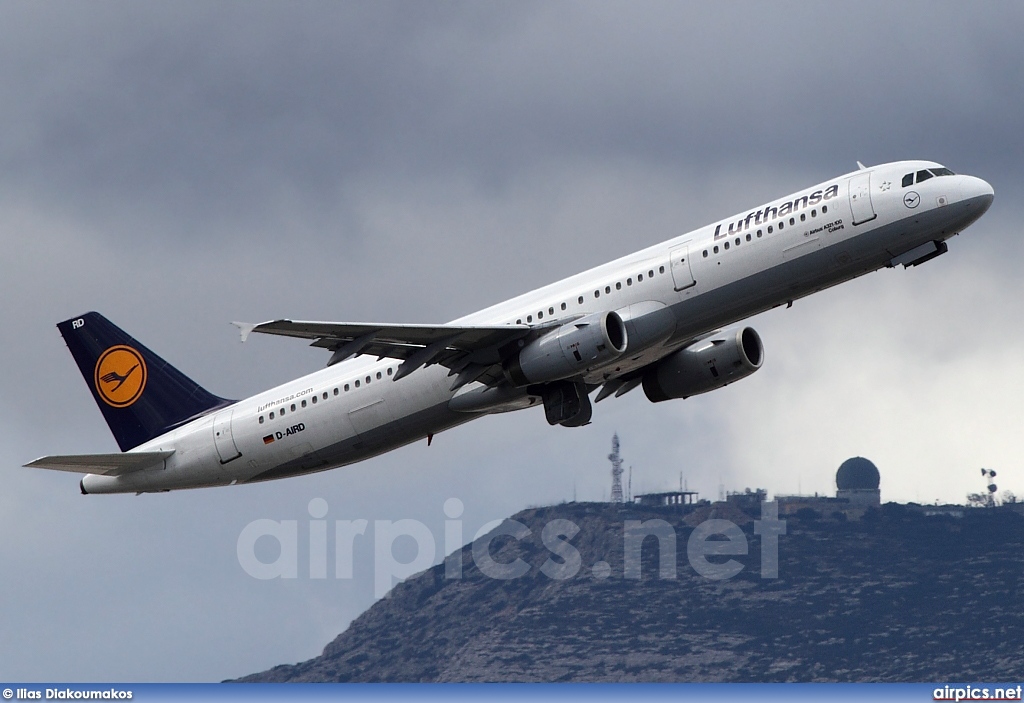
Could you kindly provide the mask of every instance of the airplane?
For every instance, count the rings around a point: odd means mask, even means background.
[[[542,406],[548,424],[574,428],[590,423],[594,403],[641,388],[651,402],[680,399],[721,388],[760,369],[765,358],[763,343],[754,328],[736,324],[754,315],[884,267],[915,267],[947,252],[947,240],[982,217],[994,199],[993,187],[980,178],[955,173],[933,161],[903,161],[858,169],[453,321],[438,325],[296,321],[284,319],[256,324],[237,323],[243,342],[253,333],[296,337],[331,353],[325,368],[238,402],[211,394],[101,315],[93,311],[57,324],[122,453],[42,457],[24,466],[85,473],[79,484],[82,494],[154,492],[249,483],[312,473],[352,464],[434,435],[483,415]]]

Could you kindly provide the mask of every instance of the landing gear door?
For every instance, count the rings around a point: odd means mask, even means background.
[[[215,416],[213,426],[214,440],[221,464],[226,464],[240,457],[241,453],[238,449],[234,441],[232,432],[231,421],[233,414],[233,408],[219,413]]]
[[[671,271],[674,283],[674,290],[679,291],[695,286],[696,282],[693,276],[690,264],[687,244],[673,250],[670,255],[671,259]]]
[[[849,196],[852,213],[852,224],[857,226],[877,218],[871,200],[870,180],[871,172],[862,174],[858,174],[852,177],[849,183]]]

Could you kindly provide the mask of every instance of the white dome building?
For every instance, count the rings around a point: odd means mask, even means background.
[[[860,457],[854,457],[843,462],[836,473],[836,484],[837,488],[836,497],[848,500],[851,507],[880,507],[880,474],[876,466],[866,458]]]

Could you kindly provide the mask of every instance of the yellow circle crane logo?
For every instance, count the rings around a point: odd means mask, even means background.
[[[147,379],[147,368],[142,356],[136,349],[123,345],[118,345],[109,348],[101,355],[95,366],[94,379],[95,387],[100,397],[109,405],[120,408],[128,407],[137,401],[145,387]]]

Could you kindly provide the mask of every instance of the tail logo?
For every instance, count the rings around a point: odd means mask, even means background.
[[[94,385],[99,396],[109,405],[119,408],[125,408],[136,402],[144,390],[148,376],[146,364],[141,354],[134,348],[124,345],[117,345],[109,348],[101,355],[96,364],[94,374]]]

